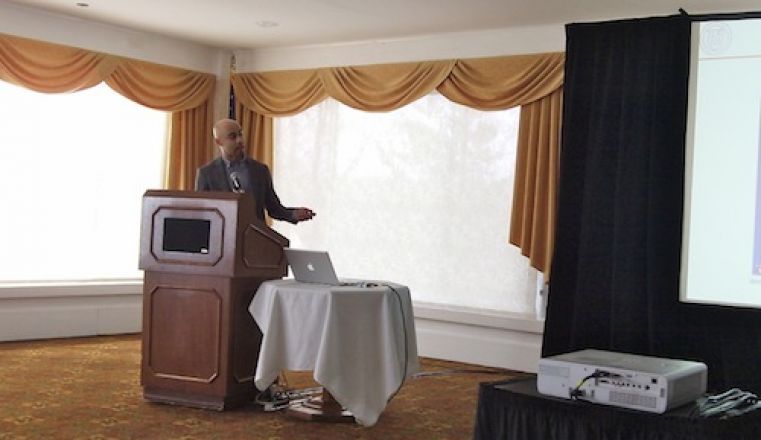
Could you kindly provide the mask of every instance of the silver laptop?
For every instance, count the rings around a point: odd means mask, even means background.
[[[348,285],[351,283],[341,283],[338,279],[328,253],[324,251],[317,251],[297,249],[285,248],[284,251],[294,277],[297,281],[307,283],[315,283],[339,286],[340,285]]]

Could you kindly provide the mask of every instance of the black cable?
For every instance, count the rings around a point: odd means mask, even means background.
[[[448,370],[426,371],[417,373],[413,375],[413,377],[438,376],[442,375],[455,374],[487,374],[508,375],[512,375],[516,373],[508,370],[478,369],[450,369]]]
[[[583,392],[581,388],[587,381],[595,376],[596,372],[587,376],[580,381],[575,388],[569,390],[569,398],[576,401],[579,397],[583,397]]]
[[[580,388],[590,379],[596,379],[606,377],[621,377],[621,375],[598,369],[591,374],[585,377],[579,382],[575,388],[569,390],[569,397],[573,400],[579,400],[579,398],[584,396],[584,392]]]
[[[720,394],[705,396],[699,399],[696,403],[695,409],[700,417],[717,417],[723,419],[740,415],[761,408],[761,401],[755,394],[734,388]]]

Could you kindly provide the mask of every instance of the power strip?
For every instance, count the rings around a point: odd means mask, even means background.
[[[264,392],[257,396],[256,403],[262,405],[265,412],[272,412],[281,410],[286,408],[293,404],[298,404],[309,398],[322,393],[323,389],[322,387],[318,387],[290,390],[286,390],[282,389],[273,391],[274,387],[269,390],[272,391],[272,396],[270,399],[266,400],[261,399],[261,396]]]

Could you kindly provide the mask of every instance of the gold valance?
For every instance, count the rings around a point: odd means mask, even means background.
[[[367,111],[389,111],[404,106],[436,89],[452,101],[483,110],[504,109],[536,101],[562,87],[564,58],[563,53],[550,53],[475,59],[326,68],[307,70],[252,73],[232,73],[231,80],[237,99],[249,109],[265,116],[283,116],[295,114],[316,104],[329,96],[351,107]]]
[[[549,95],[563,86],[564,56],[561,52],[537,55],[522,55],[506,57],[458,60],[449,75],[438,87],[438,91],[452,101],[481,110],[506,109],[531,103]]]
[[[105,81],[111,88],[129,99],[155,109],[166,111],[175,111],[196,108],[212,97],[214,91],[215,77],[210,74],[203,74],[182,69],[142,61],[129,60],[120,62],[114,71]]]
[[[22,38],[0,35],[0,79],[38,92],[51,93],[71,92],[86,89],[100,83],[112,73],[118,62],[117,58],[103,54],[65,46],[60,46]]]

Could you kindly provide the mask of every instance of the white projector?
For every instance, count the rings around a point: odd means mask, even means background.
[[[538,391],[543,394],[563,398],[575,399],[657,413],[662,413],[668,410],[695,400],[705,393],[707,380],[707,368],[704,363],[587,349],[540,359],[538,368],[537,385]]]

